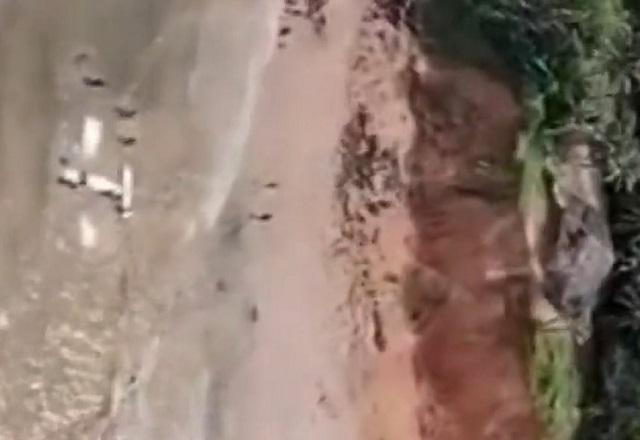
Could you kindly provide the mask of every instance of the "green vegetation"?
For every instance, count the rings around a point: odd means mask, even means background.
[[[581,386],[579,372],[575,361],[574,344],[571,334],[567,331],[537,331],[534,340],[534,350],[531,368],[531,386],[538,412],[550,439],[557,440],[566,440],[571,439],[578,426],[580,419],[580,412]]]
[[[508,69],[517,74],[522,86],[523,102],[528,111],[527,148],[539,149],[545,157],[555,155],[560,144],[568,137],[581,136],[598,146],[605,163],[604,169],[607,180],[617,188],[631,189],[640,176],[640,147],[636,135],[636,115],[632,99],[637,87],[637,61],[640,57],[640,42],[635,29],[634,17],[620,0],[492,0],[474,1],[468,0],[468,7],[473,13],[477,26],[506,63]]]
[[[573,342],[566,333],[537,333],[532,358],[532,389],[542,418],[552,440],[640,440],[640,188],[640,128],[636,122],[640,105],[640,0],[416,0],[419,28],[424,46],[465,63],[507,73],[504,77],[515,78],[514,89],[519,93],[526,116],[526,127],[521,134],[517,157],[523,165],[521,205],[526,218],[540,219],[546,216],[545,178],[551,174],[546,165],[559,155],[564,144],[576,140],[589,142],[596,150],[610,196],[610,216],[617,261],[602,304],[594,314],[594,363],[584,375],[582,392]]]

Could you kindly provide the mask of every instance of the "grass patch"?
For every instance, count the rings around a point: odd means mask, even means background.
[[[581,381],[576,362],[575,346],[571,334],[567,331],[537,331],[534,337],[534,348],[531,363],[531,387],[537,411],[547,434],[546,438],[554,440],[568,440],[572,438],[578,426],[580,418]]]

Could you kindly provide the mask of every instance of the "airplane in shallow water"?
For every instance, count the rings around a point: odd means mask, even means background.
[[[89,173],[83,170],[71,167],[67,165],[63,168],[61,173],[58,177],[57,182],[62,185],[72,189],[84,187],[97,194],[108,198],[116,203],[116,210],[122,218],[129,218],[132,214],[134,177],[132,167],[128,164],[124,164],[119,171],[119,178],[120,182],[115,182],[101,175]]]

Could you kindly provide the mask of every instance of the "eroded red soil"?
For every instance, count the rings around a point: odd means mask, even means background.
[[[529,332],[529,292],[531,281],[526,275],[530,260],[522,220],[518,209],[519,175],[514,156],[517,135],[523,121],[519,105],[504,76],[426,56],[415,43],[415,31],[410,24],[411,1],[399,0],[387,2],[373,0],[366,10],[353,55],[347,93],[352,115],[341,136],[339,151],[341,170],[335,186],[341,230],[335,253],[349,257],[352,268],[352,286],[348,301],[356,321],[353,332],[357,347],[361,339],[370,340],[371,352],[364,356],[369,360],[363,401],[362,440],[533,440],[541,437],[528,388],[527,351]],[[399,325],[394,306],[400,309]]]

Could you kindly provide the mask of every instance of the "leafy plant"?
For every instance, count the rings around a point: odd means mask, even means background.
[[[571,336],[568,331],[562,331],[548,332],[540,331],[535,334],[534,345],[535,345],[531,368],[531,387],[538,413],[549,438],[555,440],[568,440],[572,438],[580,420],[580,377],[575,361],[574,344]]]
[[[527,147],[540,150],[546,156],[557,155],[559,146],[569,137],[581,137],[599,146],[605,167],[605,175],[616,187],[631,189],[640,176],[640,156],[636,134],[635,110],[631,102],[637,81],[638,37],[634,31],[633,16],[620,0],[492,0],[476,1],[468,0],[467,5],[483,35],[503,58],[508,68],[517,75],[522,86],[523,102],[527,111],[528,137],[532,140]]]

